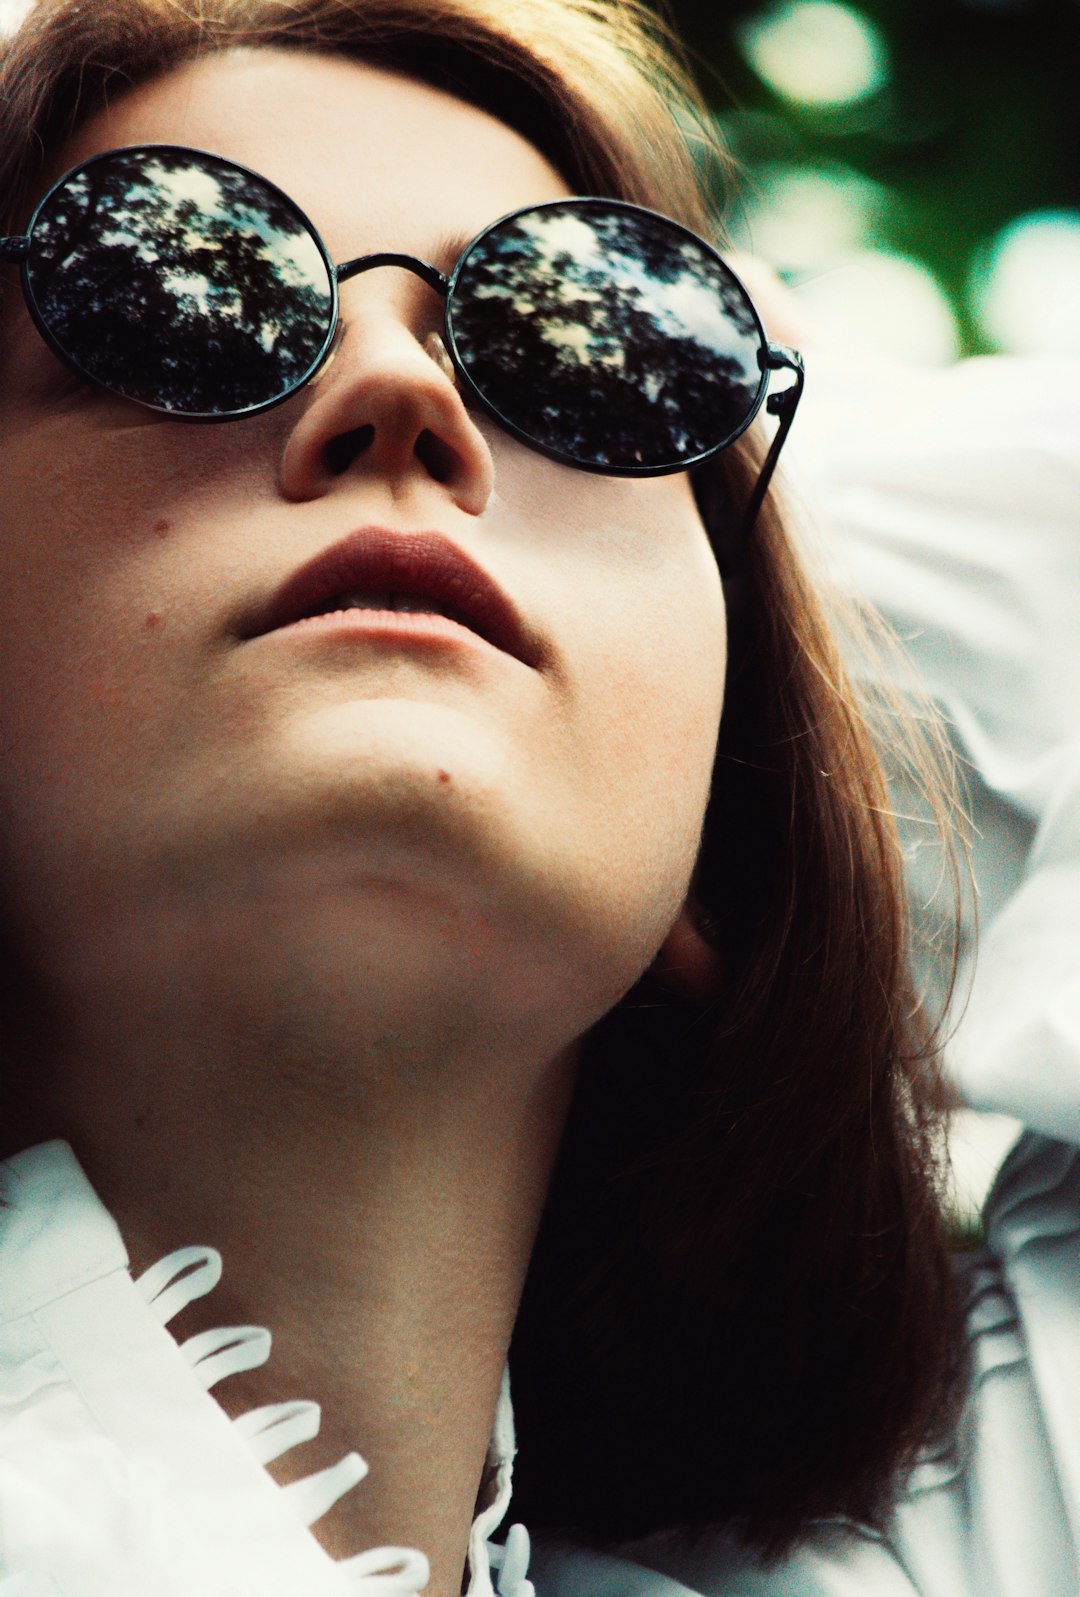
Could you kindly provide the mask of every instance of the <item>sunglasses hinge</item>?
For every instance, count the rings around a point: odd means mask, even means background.
[[[30,246],[30,236],[0,238],[0,258],[13,262],[20,261],[27,256]]]

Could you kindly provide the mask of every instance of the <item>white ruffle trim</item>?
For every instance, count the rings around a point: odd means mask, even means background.
[[[476,1517],[469,1547],[473,1578],[469,1590],[477,1597],[535,1597],[534,1585],[527,1578],[531,1544],[524,1524],[512,1524],[503,1546],[490,1539],[504,1517],[509,1498],[514,1441],[508,1379],[505,1371],[495,1426],[496,1490],[494,1501]],[[134,1284],[163,1326],[191,1302],[213,1290],[222,1276],[222,1258],[210,1247],[188,1247],[174,1251],[142,1274]],[[419,1597],[430,1577],[429,1561],[421,1551],[387,1545],[336,1562],[336,1569],[349,1580],[352,1597]],[[200,1333],[180,1344],[180,1350],[207,1391],[230,1374],[263,1366],[270,1354],[271,1336],[263,1327],[224,1327]],[[296,1445],[313,1439],[319,1432],[321,1409],[315,1402],[301,1400],[258,1407],[231,1421],[258,1463],[265,1466]],[[280,1488],[282,1495],[308,1528],[369,1473],[367,1462],[353,1451],[336,1464]],[[498,1570],[497,1586],[491,1584],[491,1569]]]
[[[189,1304],[212,1290],[222,1278],[222,1255],[210,1247],[187,1247],[176,1250],[145,1271],[134,1283],[163,1326]],[[356,1597],[419,1597],[430,1577],[429,1560],[415,1548],[378,1547],[337,1562],[337,1570],[349,1580],[349,1591]],[[229,1375],[265,1365],[271,1349],[271,1334],[260,1326],[218,1328],[194,1335],[178,1346],[207,1391]],[[232,1420],[233,1430],[245,1441],[257,1462],[265,1466],[295,1446],[316,1437],[322,1413],[317,1403],[302,1400],[262,1406]],[[359,1454],[353,1451],[331,1466],[278,1489],[305,1526],[310,1527],[366,1476],[369,1466]]]
[[[209,1393],[228,1375],[264,1366],[271,1352],[271,1333],[259,1326],[223,1327],[195,1334],[182,1343],[165,1328],[176,1314],[220,1283],[223,1259],[210,1247],[181,1247],[132,1280],[122,1238],[66,1142],[57,1139],[3,1160],[0,1220],[0,1597],[336,1597],[420,1597],[430,1580],[429,1558],[413,1547],[382,1546],[336,1561],[309,1529],[369,1472],[358,1452],[286,1485],[279,1485],[265,1466],[319,1434],[321,1410],[313,1401],[268,1404],[231,1419]],[[504,1369],[489,1452],[490,1483],[472,1525],[467,1550],[469,1597],[536,1597],[527,1575],[530,1547],[524,1526],[512,1525],[503,1547],[492,1540],[509,1508],[515,1440],[508,1370]]]

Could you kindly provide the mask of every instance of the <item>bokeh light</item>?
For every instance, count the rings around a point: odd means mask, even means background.
[[[988,249],[975,259],[968,292],[972,309],[989,341],[1002,351],[1022,355],[1080,354],[1080,211],[1050,210],[1025,213],[1002,228]]]
[[[839,259],[871,242],[888,214],[892,198],[887,189],[840,163],[811,167],[778,162],[762,162],[754,174],[754,192],[744,200],[742,218],[732,224],[732,234],[740,248],[763,257],[780,273],[797,275],[826,269]]]
[[[893,192],[838,161],[813,167],[766,161],[757,164],[753,185],[730,229],[733,248],[760,257],[784,276],[823,330],[866,357],[917,367],[937,367],[954,361],[961,352],[960,332],[946,293],[929,266],[889,242],[900,204]]]
[[[1074,245],[1080,193],[1080,97],[1076,92],[1076,63],[1080,58],[1080,0],[746,0],[720,7],[712,0],[665,0],[696,61],[712,115],[736,165],[700,162],[737,250],[763,256],[796,289],[811,278],[832,278],[842,263],[867,250],[906,262],[889,279],[920,277],[928,335],[903,342],[909,351],[949,347],[937,307],[941,291],[949,298],[960,357],[1000,351],[1075,349],[1080,282]]]
[[[961,354],[957,323],[946,294],[930,269],[918,259],[882,249],[868,249],[852,253],[825,272],[795,285],[795,291],[821,326],[854,351],[871,359],[885,360],[912,367],[938,367],[950,364]]]
[[[834,0],[786,0],[782,3],[735,26],[734,38],[754,71],[776,94],[809,106],[838,107],[861,101],[881,88],[888,78],[888,51],[883,36],[870,19],[851,6]]]

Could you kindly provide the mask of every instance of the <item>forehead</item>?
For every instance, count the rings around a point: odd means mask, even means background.
[[[556,169],[525,138],[486,112],[443,91],[388,70],[336,56],[278,47],[224,51],[180,66],[123,94],[85,123],[52,161],[48,181],[90,156],[115,147],[141,143],[179,143],[210,150],[252,168],[281,186],[311,216],[336,260],[382,247],[424,255],[435,239],[453,237],[463,244],[498,216],[520,207],[571,193]]]

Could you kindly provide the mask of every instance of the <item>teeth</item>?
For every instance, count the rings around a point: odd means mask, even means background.
[[[458,614],[431,598],[420,598],[398,593],[361,593],[351,592],[337,596],[315,613],[326,614],[341,610],[360,609],[386,610],[415,613],[439,614],[455,620],[462,620]]]

